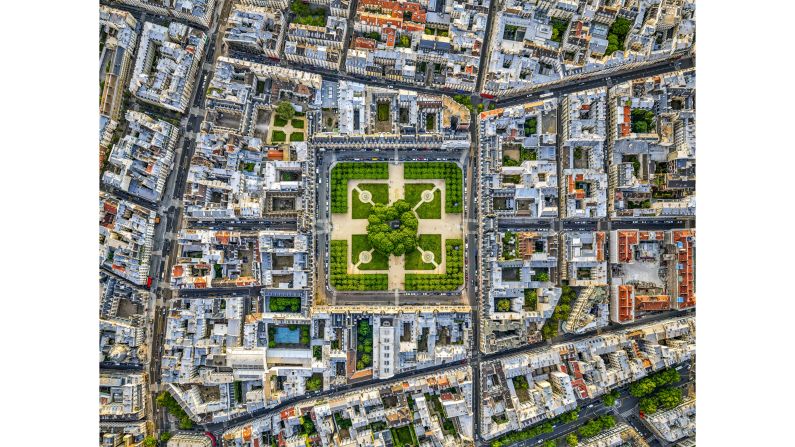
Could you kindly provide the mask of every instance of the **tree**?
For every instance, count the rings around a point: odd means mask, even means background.
[[[542,445],[545,447],[556,447],[557,444],[556,443],[554,440],[548,440]]]
[[[510,311],[510,300],[508,299],[499,299],[497,302],[497,311],[502,312],[506,312]]]
[[[160,442],[165,443],[172,437],[172,434],[168,432],[165,432],[161,434],[159,438]]]
[[[156,447],[158,442],[158,440],[153,436],[148,436],[144,438],[143,443],[144,447]]]
[[[566,438],[567,445],[573,447],[578,445],[578,438],[576,434],[572,433],[573,434],[569,434]]]
[[[361,359],[362,362],[366,365],[370,365],[371,363],[371,357],[370,355],[365,353],[366,354],[362,354]]]
[[[630,393],[633,397],[640,398],[650,394],[655,390],[656,386],[653,380],[647,377],[632,384],[629,389]]]
[[[648,397],[640,399],[639,404],[639,409],[643,412],[647,414],[651,414],[657,411],[656,399],[651,397]]]
[[[295,114],[295,110],[292,105],[289,101],[281,101],[278,105],[275,112],[278,118],[289,121]]]

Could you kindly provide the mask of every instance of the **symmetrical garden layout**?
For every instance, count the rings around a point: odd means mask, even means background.
[[[332,223],[329,268],[330,286],[340,291],[402,290],[421,291],[450,291],[458,289],[463,285],[464,252],[462,212],[462,169],[454,162],[409,162],[401,163],[339,162],[331,169],[330,192]]]

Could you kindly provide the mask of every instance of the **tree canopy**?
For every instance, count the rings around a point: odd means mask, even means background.
[[[399,256],[411,252],[416,249],[418,241],[417,235],[418,219],[411,210],[411,206],[405,200],[398,200],[391,205],[375,204],[368,218],[367,232],[369,241],[376,251],[382,254]]]

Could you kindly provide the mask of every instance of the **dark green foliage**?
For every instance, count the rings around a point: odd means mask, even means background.
[[[571,447],[577,446],[579,441],[577,435],[573,433],[570,433],[572,434],[567,435],[565,439],[568,446]]]
[[[638,133],[647,133],[653,131],[654,127],[654,120],[655,116],[653,111],[642,109],[633,109],[631,112],[631,127],[633,132]]]
[[[350,419],[344,418],[338,413],[334,413],[334,418],[338,428],[341,430],[350,428],[352,425],[352,423]]]
[[[271,139],[273,143],[281,142],[285,142],[286,140],[286,136],[285,132],[277,130],[276,130],[272,132],[272,139]]]
[[[348,209],[348,180],[368,179],[385,180],[389,178],[387,163],[340,162],[331,170],[330,189],[331,213],[345,213]]]
[[[294,23],[321,27],[325,26],[327,13],[325,8],[311,6],[299,0],[294,0],[290,6],[290,10],[296,15],[292,22]]]
[[[522,390],[527,390],[529,387],[528,381],[524,375],[520,375],[512,378],[515,389]]]
[[[387,290],[388,284],[388,275],[384,274],[363,274],[355,275],[347,273],[348,257],[348,246],[347,241],[341,240],[332,240],[330,244],[330,255],[329,270],[330,282],[332,286],[339,290],[350,291],[381,290]]]
[[[495,307],[497,312],[509,312],[511,309],[511,304],[510,299],[506,298],[497,298]]]
[[[367,229],[369,242],[377,252],[386,255],[400,256],[416,249],[417,243],[417,236],[418,220],[411,210],[411,206],[404,200],[398,200],[390,205],[376,204],[369,215]],[[396,222],[397,228],[392,227]]]
[[[608,32],[608,46],[605,52],[605,55],[609,55],[618,50],[624,50],[624,43],[631,28],[632,23],[628,20],[619,16],[611,26]]]
[[[269,297],[269,310],[272,312],[291,312],[295,313],[300,312],[301,304],[301,297]]]
[[[313,346],[312,348],[313,354],[313,358],[315,358],[317,360],[322,360],[322,346]]]
[[[442,259],[441,254],[441,234],[425,234],[419,236],[418,246],[426,251],[430,251],[434,253],[434,259],[437,263],[441,263]],[[432,270],[435,268],[433,264],[422,262],[421,253],[419,250],[414,250],[413,252],[406,254],[404,265],[406,270]]]
[[[553,18],[550,22],[553,28],[551,40],[556,42],[561,43],[565,32],[568,27],[569,22],[561,19]]]
[[[410,48],[411,46],[411,40],[409,36],[405,34],[402,34],[397,40],[395,44],[396,47]]]
[[[444,290],[454,290],[463,284],[463,267],[464,245],[462,239],[446,239],[446,270],[445,274],[417,274],[407,273],[405,276],[405,284],[406,290],[419,290],[423,291]]]
[[[524,127],[524,132],[526,137],[533,135],[537,133],[537,118],[535,117],[530,117],[525,120]]]
[[[572,302],[576,299],[576,292],[570,287],[564,284],[562,287],[562,293],[552,317],[546,321],[542,329],[542,336],[546,339],[554,338],[558,333],[559,324],[568,319]]]
[[[537,304],[537,293],[535,289],[524,289],[524,307],[526,310],[535,311]]]
[[[490,447],[506,447],[525,440],[553,432],[553,425],[560,423],[568,423],[577,420],[579,416],[579,408],[565,413],[564,413],[541,424],[518,431],[507,433],[490,442]]]
[[[447,213],[460,213],[463,209],[463,204],[462,195],[463,185],[462,181],[463,175],[460,167],[452,162],[409,162],[404,164],[404,179],[444,179],[446,198],[445,209]]]
[[[322,389],[323,385],[323,379],[322,374],[314,373],[310,378],[306,380],[306,390],[311,392]]]
[[[290,142],[301,142],[305,140],[304,133],[302,132],[292,132],[290,135]]]
[[[193,423],[186,413],[179,405],[175,398],[167,391],[162,391],[156,399],[156,404],[161,407],[165,408],[171,415],[178,419],[179,423],[179,428],[183,430],[189,430],[193,428]]]
[[[597,435],[603,431],[614,427],[616,423],[613,415],[604,415],[596,418],[592,419],[578,429],[578,435],[584,438],[589,438]]]
[[[389,121],[389,116],[390,108],[389,103],[377,103],[377,120],[382,122]]]
[[[284,121],[284,124],[292,119],[295,115],[295,110],[292,104],[288,101],[280,101],[275,110],[276,118]]]
[[[373,338],[372,331],[372,327],[367,319],[363,319],[358,322],[357,329],[357,369],[361,370],[372,366],[372,359],[370,354],[372,351]]]
[[[466,95],[460,94],[456,94],[458,95],[453,95],[453,99],[457,102],[465,106],[472,112],[473,108],[471,101],[471,97]],[[427,27],[426,30],[427,32]]]

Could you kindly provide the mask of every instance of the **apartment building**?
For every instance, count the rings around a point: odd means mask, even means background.
[[[143,447],[143,442],[149,433],[146,420],[131,422],[100,422],[99,427],[100,447]]]
[[[318,91],[323,82],[319,75],[272,65],[267,65],[219,56],[207,89],[206,104],[207,111],[202,126],[202,132],[213,133],[233,133],[239,135],[249,135],[260,139],[268,146],[280,146],[269,149],[269,157],[277,159],[280,154],[283,160],[293,160],[292,151],[286,143],[272,142],[275,130],[285,133],[275,127],[274,111],[280,102],[285,101],[289,102],[297,113],[305,113],[320,106]]]
[[[101,370],[99,382],[99,414],[101,422],[139,421],[146,416],[146,405],[148,390],[148,382],[144,373],[140,372]]]
[[[633,0],[610,1],[602,0],[579,0],[527,2],[508,0],[497,10],[493,26],[490,53],[484,87],[486,93],[500,95],[512,90],[529,88],[586,73],[615,68],[630,64],[664,59],[689,51],[693,46],[695,35],[695,3],[688,0],[641,1]]]
[[[127,130],[121,140],[112,147],[108,161],[108,167],[102,175],[102,183],[154,203],[158,202],[162,196],[167,178],[173,166],[178,131],[176,127],[162,120],[157,120],[146,114],[130,110],[125,113],[127,124]]]
[[[201,65],[207,38],[205,33],[178,22],[171,22],[168,27],[146,22],[141,33],[139,49],[129,87],[131,93],[142,101],[173,111],[183,113],[188,109],[198,71]]]
[[[250,232],[214,230],[182,229],[179,233],[177,240],[177,257],[172,267],[171,278],[171,288],[201,288],[242,287],[262,284],[259,242],[257,232]]]
[[[646,415],[643,419],[644,424],[659,437],[668,442],[675,442],[682,439],[695,436],[696,432],[696,412],[695,397],[685,398],[683,403],[676,407],[669,410],[656,412],[655,414]]]
[[[558,415],[576,407],[578,401],[598,397],[616,388],[638,380],[651,373],[690,359],[695,353],[695,321],[692,317],[666,320],[640,327],[581,339],[572,343],[562,343],[523,354],[481,363],[481,379],[484,392],[481,408],[481,435],[488,440],[507,432],[521,429]]]
[[[604,147],[606,136],[606,99],[607,93],[604,88],[575,93],[565,96],[562,103],[563,117],[562,121],[563,131],[563,143],[561,157],[563,181],[564,218],[602,218],[607,216],[607,199],[608,179],[605,169]]]
[[[316,26],[308,24],[290,23],[287,29],[284,50],[284,56],[288,61],[301,64],[313,65],[335,71],[339,69],[342,61],[342,50],[347,30],[347,18],[328,15],[324,26]]]
[[[585,287],[606,285],[607,281],[606,234],[601,231],[570,231],[564,233],[563,250],[563,261],[564,265],[561,271],[561,280],[567,280],[569,285],[573,287]]]
[[[614,86],[610,91],[608,122],[609,176],[608,207],[612,217],[677,216],[690,216],[695,214],[695,155],[695,72],[691,70],[635,80]]]
[[[517,217],[532,218],[557,218],[559,204],[556,153],[557,130],[555,114],[556,99],[539,102],[485,112],[481,116],[481,179],[482,197],[492,198],[483,201],[484,215],[495,214],[501,218]]]
[[[430,4],[413,2],[399,2],[388,0],[368,0],[358,3],[354,24],[354,30],[346,59],[346,68],[349,73],[380,77],[410,84],[426,85],[474,92],[478,72],[488,8],[488,1],[455,1],[443,4],[433,4],[434,10],[429,10]]]
[[[237,445],[252,447],[261,439],[268,442],[277,440],[287,446],[296,446],[305,442],[304,422],[311,421],[315,431],[307,435],[320,445],[377,446],[396,445],[398,435],[403,439],[410,439],[416,444],[424,443],[448,447],[473,445],[473,420],[470,406],[473,400],[471,371],[467,368],[459,368],[445,373],[412,377],[393,385],[374,386],[346,394],[334,399],[312,400],[288,407],[277,413],[253,420],[246,424],[232,428],[224,433],[224,437]]]
[[[254,7],[234,6],[229,16],[224,33],[223,42],[231,52],[237,51],[255,54],[263,54],[270,58],[278,59],[284,38],[286,26],[286,19],[281,10],[268,7]]]
[[[131,73],[138,36],[136,31],[138,22],[129,12],[119,10],[100,5],[100,114],[117,122],[122,116],[123,94]]]
[[[122,4],[132,6],[157,15],[161,15],[195,24],[205,29],[210,28],[213,18],[214,9],[216,4],[216,0],[170,0],[166,1],[160,0],[117,0]]]
[[[561,288],[555,287],[558,265],[558,234],[551,231],[533,231],[515,232],[506,230],[483,234],[483,255],[486,259],[483,274],[483,303],[484,313],[482,332],[486,351],[495,351],[537,342],[542,338],[541,329],[547,319],[551,317],[561,295]]]
[[[109,194],[101,193],[99,203],[100,218],[99,227],[99,262],[100,266],[134,284],[139,285],[146,284],[150,266],[150,259],[153,241],[156,213],[139,205],[115,198]],[[108,309],[108,315],[112,315],[113,309]]]
[[[629,323],[642,316],[655,312],[686,309],[695,306],[694,272],[695,230],[650,231],[628,230],[613,230],[611,234],[610,260],[612,273],[611,294],[611,320],[618,323]]]

